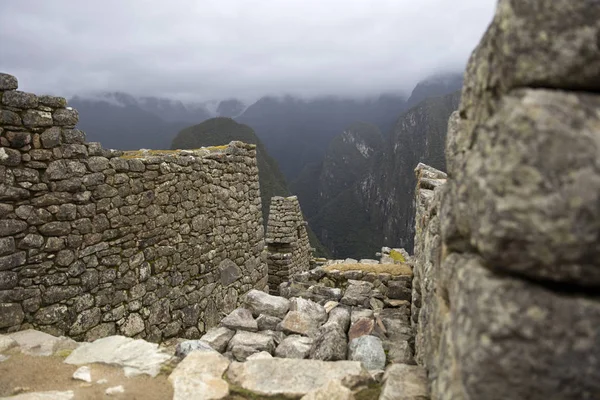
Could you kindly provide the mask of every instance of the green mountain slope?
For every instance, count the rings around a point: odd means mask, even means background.
[[[275,196],[289,196],[290,192],[287,186],[285,179],[280,171],[276,161],[268,154],[263,144],[258,138],[251,127],[238,123],[231,118],[220,117],[207,120],[202,123],[181,130],[173,140],[171,145],[171,149],[191,149],[206,146],[218,146],[237,140],[247,143],[257,144],[257,157],[263,216],[265,224],[268,218],[270,199]],[[316,255],[327,256],[328,252],[318,241],[313,233],[309,232],[312,246],[316,249]]]
[[[271,196],[290,196],[286,182],[274,159],[269,156],[260,140],[249,126],[238,123],[231,118],[219,117],[206,120],[200,124],[181,130],[173,140],[171,145],[171,149],[191,149],[206,146],[216,146],[226,144],[232,141],[237,140],[247,143],[257,144],[257,157],[263,214],[267,218]]]

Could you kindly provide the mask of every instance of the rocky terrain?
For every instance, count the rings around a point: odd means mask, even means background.
[[[0,371],[6,371],[0,378],[0,396],[12,395],[16,399],[59,399],[96,398],[100,393],[117,398],[132,398],[139,395],[141,385],[148,385],[157,391],[150,396],[171,396],[175,399],[249,399],[259,396],[311,399],[327,398],[396,399],[400,389],[405,399],[416,399],[427,394],[424,370],[414,365],[413,354],[414,339],[410,323],[411,268],[405,264],[381,264],[375,260],[340,260],[295,276],[292,282],[282,283],[281,293],[291,298],[274,296],[255,290],[246,293],[242,306],[233,311],[198,340],[173,339],[159,346],[142,340],[111,335],[90,343],[78,343],[70,339],[31,330],[0,336]],[[32,376],[38,372],[41,364],[61,375],[72,373],[71,379],[62,379],[57,382],[36,381]],[[28,363],[38,357],[47,357],[47,361],[33,365],[26,373],[16,374],[12,360]],[[16,382],[27,382],[27,386],[18,386]],[[139,376],[152,377],[142,381]]]

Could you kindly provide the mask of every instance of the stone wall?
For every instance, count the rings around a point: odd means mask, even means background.
[[[432,399],[600,399],[600,233],[600,21],[600,2],[591,1],[500,0],[494,21],[472,56],[467,68],[460,109],[450,118],[447,145],[448,182],[432,192],[422,189],[417,193],[418,209],[414,295],[421,297],[416,344],[416,360],[428,370]]]
[[[272,197],[267,228],[268,275],[270,292],[274,294],[278,294],[279,284],[288,281],[290,276],[308,270],[312,256],[312,249],[309,242],[306,226],[297,196],[289,197]]]
[[[227,146],[189,151],[150,151],[124,152],[104,149],[97,143],[86,143],[84,133],[75,128],[78,118],[77,111],[66,107],[66,99],[17,92],[17,79],[0,73],[0,332],[14,331],[31,327],[54,334],[89,340],[116,333],[158,341],[176,335],[195,339],[238,305],[240,295],[253,288],[264,289],[268,283],[255,146],[233,141]]]

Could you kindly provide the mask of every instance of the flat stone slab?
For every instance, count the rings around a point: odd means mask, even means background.
[[[205,400],[222,399],[229,395],[229,386],[222,376],[229,366],[230,362],[226,357],[214,352],[209,352],[193,351],[178,365],[168,378],[173,386],[174,392],[173,400]]]
[[[290,307],[290,301],[287,299],[282,297],[270,295],[264,292],[253,289],[245,295],[244,302],[245,307],[249,309],[256,318],[261,314],[268,315],[279,318],[284,318]]]
[[[427,388],[427,375],[425,370],[420,367],[403,364],[393,364],[389,366],[384,375],[384,382],[381,394],[379,400],[420,400],[429,398],[429,394]]]
[[[145,374],[155,377],[160,371],[161,365],[172,357],[162,351],[157,344],[148,342],[140,339],[136,340],[122,336],[110,336],[105,338],[99,339],[91,343],[86,343],[77,348],[66,358],[65,363],[69,364],[80,365],[95,363],[100,363],[114,365],[123,367],[126,376],[128,377]]]
[[[13,333],[7,336],[16,341],[23,353],[36,356],[49,356],[61,350],[72,350],[78,347],[78,343],[69,338],[63,337],[57,337],[40,331],[30,329]]]
[[[346,377],[368,381],[372,378],[359,362],[345,361],[329,362],[314,360],[289,359],[273,358],[247,361],[243,363],[233,362],[227,372],[227,378],[231,384],[260,396],[279,396],[291,398],[300,398],[309,392],[317,390],[332,380],[341,380]]]

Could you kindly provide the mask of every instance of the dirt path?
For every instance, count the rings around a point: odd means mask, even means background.
[[[0,397],[29,392],[56,390],[73,390],[75,394],[75,399],[96,399],[161,400],[172,399],[173,391],[166,374],[160,374],[154,378],[144,375],[132,378],[125,377],[122,368],[98,364],[90,364],[92,383],[74,380],[72,376],[78,366],[63,364],[63,358],[54,356],[40,357],[17,353],[10,355],[9,359],[0,363]],[[107,396],[104,390],[121,384],[126,391],[122,394]],[[107,379],[107,383],[99,384],[95,382],[101,379]]]

